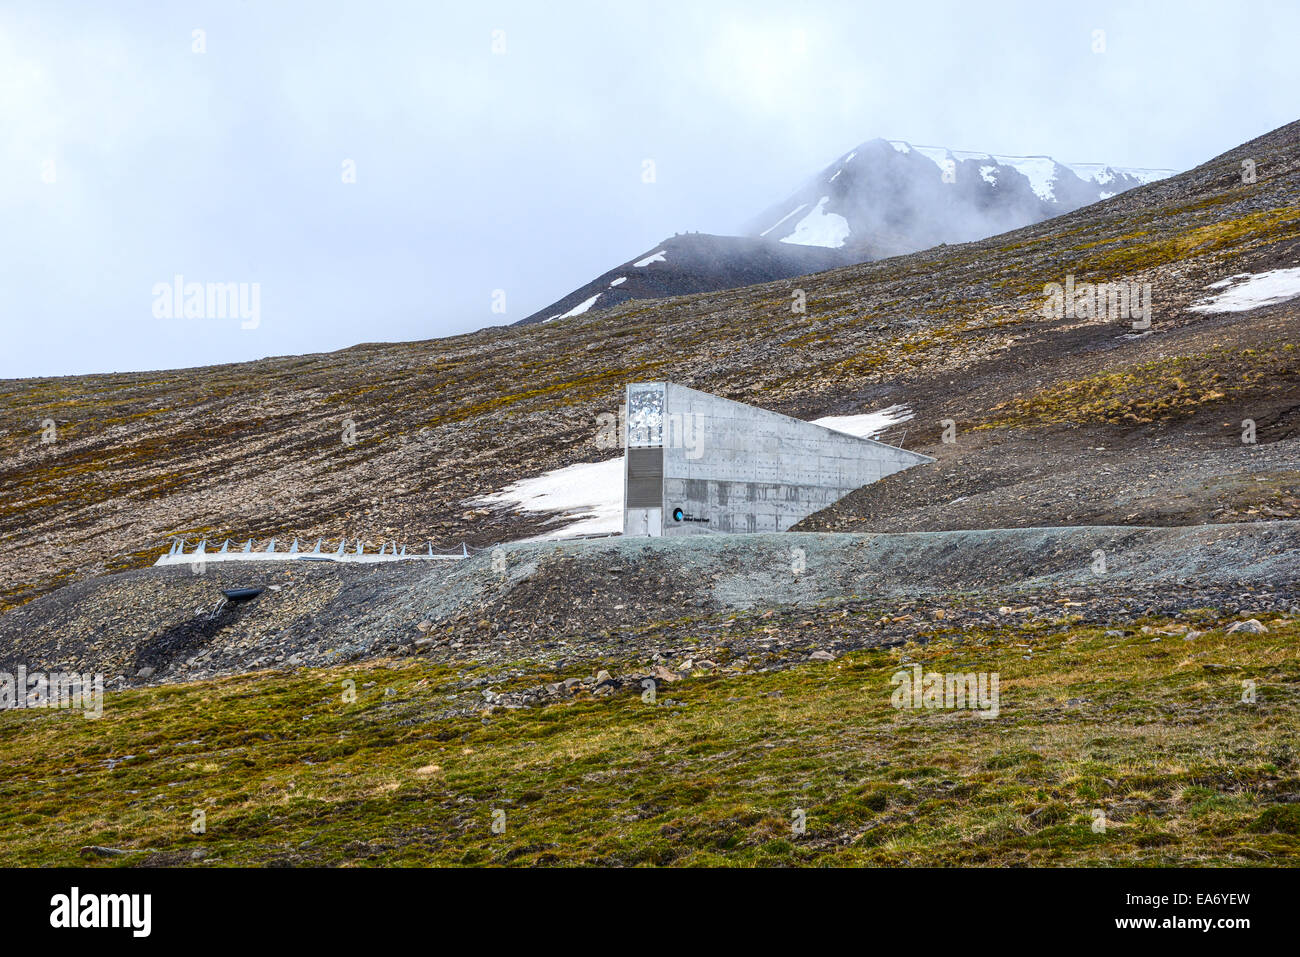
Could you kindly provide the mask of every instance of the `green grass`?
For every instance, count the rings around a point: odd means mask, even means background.
[[[1288,623],[1260,636],[1130,634],[1120,639],[1091,628],[1004,630],[756,675],[691,678],[663,688],[655,706],[630,693],[468,717],[441,718],[461,673],[417,661],[239,678],[111,694],[98,722],[71,712],[0,713],[0,865],[71,865],[86,844],[134,851],[96,864],[193,863],[192,850],[207,852],[201,866],[253,864],[372,865],[480,864],[743,865],[1288,864],[1300,855],[1297,764],[1296,715],[1300,626]],[[999,671],[1002,716],[987,721],[970,712],[894,710],[889,681],[904,654],[937,671]],[[504,686],[529,686],[553,676],[535,671]],[[807,813],[806,834],[791,833],[794,809]],[[1241,702],[1245,679],[1256,681],[1257,703]],[[206,834],[191,833],[195,809],[206,813]],[[342,683],[356,681],[357,700],[345,702]],[[505,833],[491,831],[497,809],[505,811]],[[1091,826],[1099,809],[1109,825],[1099,834]]]

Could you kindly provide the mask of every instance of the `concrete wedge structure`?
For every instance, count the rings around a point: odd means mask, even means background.
[[[624,534],[647,536],[784,531],[860,487],[907,468],[935,461],[931,457],[668,382],[632,383],[626,388]]]

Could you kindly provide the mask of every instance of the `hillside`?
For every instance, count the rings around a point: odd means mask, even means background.
[[[1295,347],[1300,309],[1293,300],[1237,312],[1192,312],[1227,277],[1296,266],[1300,259],[1300,127],[1293,123],[1182,174],[1006,235],[801,277],[809,311],[790,313],[790,281],[620,306],[603,313],[423,342],[359,346],[339,352],[178,371],[0,382],[0,530],[7,547],[1,595],[9,607],[75,579],[152,562],[173,534],[214,539],[339,536],[485,545],[536,531],[543,518],[487,512],[465,502],[526,475],[611,454],[596,446],[595,415],[615,409],[626,381],[665,379],[801,417],[862,412],[902,403],[913,409],[905,444],[940,460],[924,474],[867,489],[870,512],[849,504],[809,521],[815,527],[931,529],[1078,523],[1160,524],[1289,517],[1297,501],[1295,433],[1300,394]],[[1043,317],[1043,287],[1069,275],[1079,280],[1152,283],[1150,334],[1134,333],[1127,321]],[[1258,165],[1259,182],[1243,185],[1239,166],[1248,157]],[[958,422],[956,445],[941,443],[942,419]],[[1257,422],[1258,444],[1242,445],[1241,422]],[[57,424],[57,442],[40,442],[46,419]]]
[[[994,238],[748,287],[619,305],[607,311],[442,339],[191,370],[0,382],[0,531],[5,543],[0,675],[27,668],[102,673],[106,692],[97,721],[72,711],[0,709],[0,861],[7,864],[136,866],[319,865],[1293,865],[1300,848],[1296,756],[1300,583],[1300,123],[1284,127],[1183,174]],[[597,414],[616,410],[627,381],[666,379],[807,419],[868,413],[885,438],[936,460],[861,489],[783,534],[525,542],[556,525],[483,496],[525,478],[619,454],[598,444]],[[150,567],[170,538],[353,539],[476,545],[462,562],[238,562]],[[1050,307],[1045,286],[1134,282],[1151,321]],[[963,704],[917,705],[893,689],[922,676],[998,685]],[[222,588],[264,587],[246,603],[226,603]],[[806,292],[807,313],[789,311],[794,284]],[[1259,182],[1241,182],[1242,159],[1255,160]]]
[[[590,310],[603,310],[637,299],[657,299],[694,293],[719,291],[818,272],[857,261],[838,251],[822,248],[784,244],[762,238],[687,234],[670,238],[515,324],[524,325],[579,315]]]

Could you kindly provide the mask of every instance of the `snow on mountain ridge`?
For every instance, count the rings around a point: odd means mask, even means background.
[[[1062,164],[1047,156],[1018,156],[917,145],[901,140],[874,139],[862,143],[816,173],[798,191],[762,212],[740,236],[678,234],[576,289],[520,322],[528,323],[580,316],[591,311],[610,309],[628,301],[707,292],[790,277],[905,254],[943,244],[978,240],[1047,219],[1169,175],[1171,171],[1118,167],[1098,163]]]
[[[748,232],[789,244],[843,248],[865,260],[900,254],[943,243],[979,239],[1064,213],[1173,174],[1173,170],[1121,167],[1097,163],[1065,164],[1047,155],[997,154],[877,138],[863,143],[819,172],[790,198],[762,213]]]
[[[794,232],[779,241],[800,245],[813,245],[834,248],[842,247],[851,231],[848,222],[843,216],[824,211],[830,196],[823,196],[814,208],[795,225]]]
[[[886,140],[899,153],[918,152],[933,161],[942,173],[944,168],[943,161],[991,160],[1000,165],[1010,166],[1025,175],[1030,181],[1036,195],[1049,202],[1055,199],[1052,183],[1057,175],[1057,169],[1067,169],[1083,181],[1105,186],[1114,183],[1119,176],[1128,176],[1143,185],[1171,176],[1177,171],[1170,169],[1120,167],[1097,163],[1062,163],[1047,155],[994,154],[980,151],[955,150],[945,147],[914,144],[901,140]]]

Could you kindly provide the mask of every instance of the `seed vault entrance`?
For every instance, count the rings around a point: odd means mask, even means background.
[[[927,456],[667,382],[629,384],[626,395],[624,535],[645,536],[783,531],[860,487],[911,466],[935,461]]]

